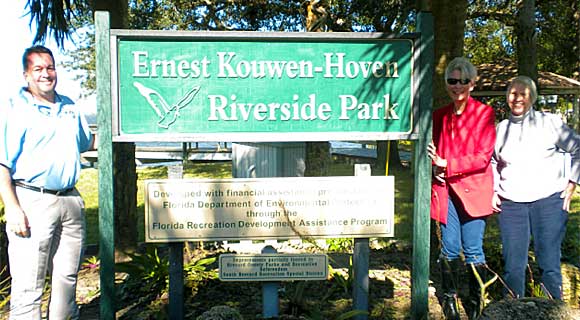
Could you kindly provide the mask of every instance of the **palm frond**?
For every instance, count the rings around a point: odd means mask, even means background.
[[[70,39],[72,19],[77,16],[88,12],[89,5],[86,0],[27,0],[25,8],[30,16],[30,20],[29,27],[36,26],[36,33],[33,42],[35,44],[41,44],[45,42],[48,36],[52,35],[58,47],[63,48],[65,39]]]

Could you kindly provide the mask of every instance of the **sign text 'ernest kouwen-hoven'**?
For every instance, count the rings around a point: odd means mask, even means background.
[[[287,33],[257,33],[261,38],[249,38],[247,33],[201,33],[185,32],[181,36],[164,37],[162,32],[150,33],[138,33],[119,30],[113,40],[114,68],[117,74],[113,88],[118,88],[114,109],[113,139],[117,141],[173,141],[177,139],[191,141],[317,141],[362,139],[369,140],[387,140],[411,134],[413,129],[413,39],[392,39],[364,36],[354,37],[354,33],[325,36],[291,35]]]

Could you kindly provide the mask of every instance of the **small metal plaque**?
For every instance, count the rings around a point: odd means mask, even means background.
[[[222,254],[219,258],[219,279],[223,281],[279,281],[302,280],[326,280],[328,277],[328,257],[324,254],[261,254],[251,255],[229,254]]]

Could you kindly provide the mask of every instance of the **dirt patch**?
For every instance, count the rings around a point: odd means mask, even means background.
[[[280,319],[336,319],[352,310],[351,285],[343,280],[348,279],[350,254],[329,254],[329,259],[334,275],[329,281],[306,281],[282,282],[279,287]],[[369,319],[411,319],[411,247],[393,245],[389,247],[371,250],[369,292]],[[224,305],[237,309],[245,319],[262,319],[262,282],[222,282],[216,279],[203,281],[195,289],[185,288],[184,309],[186,319],[193,319],[215,306]],[[119,310],[116,315],[116,319],[168,319],[168,296],[161,291],[144,293],[139,286],[120,279],[116,285],[117,297],[115,301]],[[79,274],[77,298],[81,311],[81,320],[99,320],[100,279],[98,266],[83,268]],[[435,288],[439,286],[437,275],[432,271],[429,287],[429,319],[443,319]],[[204,248],[202,255],[207,256],[217,256],[223,249],[208,250]],[[580,319],[580,309],[571,309],[572,319]],[[0,320],[7,319],[7,312],[1,312]],[[468,319],[462,309],[461,319]]]
[[[350,254],[330,253],[329,258],[330,264],[335,275],[329,281],[307,281],[281,282],[279,289],[279,304],[280,319],[336,319],[352,310],[352,283],[348,282]],[[369,280],[369,309],[371,313],[368,319],[410,319],[411,307],[411,248],[392,246],[388,248],[371,250]],[[185,319],[193,319],[215,306],[225,305],[238,309],[245,319],[262,319],[262,282],[222,282],[216,279],[205,282],[193,290],[185,292]],[[156,319],[168,317],[168,296],[163,295],[140,296],[128,301],[116,299],[123,304],[117,306],[120,310],[117,314],[117,319]],[[98,270],[94,269],[81,272],[79,280],[78,300],[82,302],[81,309],[83,319],[98,319],[98,295],[90,294],[98,284]],[[430,319],[441,319],[441,312],[432,282],[429,288],[429,307]],[[215,253],[206,250],[203,255],[211,256]],[[80,287],[93,288],[84,290]],[[131,295],[125,291],[124,296]]]

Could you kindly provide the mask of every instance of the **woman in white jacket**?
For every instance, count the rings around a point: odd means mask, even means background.
[[[580,137],[556,115],[534,110],[532,106],[537,98],[536,84],[529,77],[520,76],[511,81],[507,91],[507,101],[511,111],[510,117],[497,125],[497,138],[493,157],[495,190],[493,205],[494,211],[499,212],[499,222],[503,246],[504,272],[505,281],[516,298],[525,296],[526,267],[528,263],[528,250],[531,235],[534,240],[534,250],[541,273],[542,288],[547,295],[561,300],[562,280],[560,263],[561,253],[561,245],[565,235],[570,201],[576,186],[580,181]],[[571,155],[571,168],[566,159],[566,152]]]

